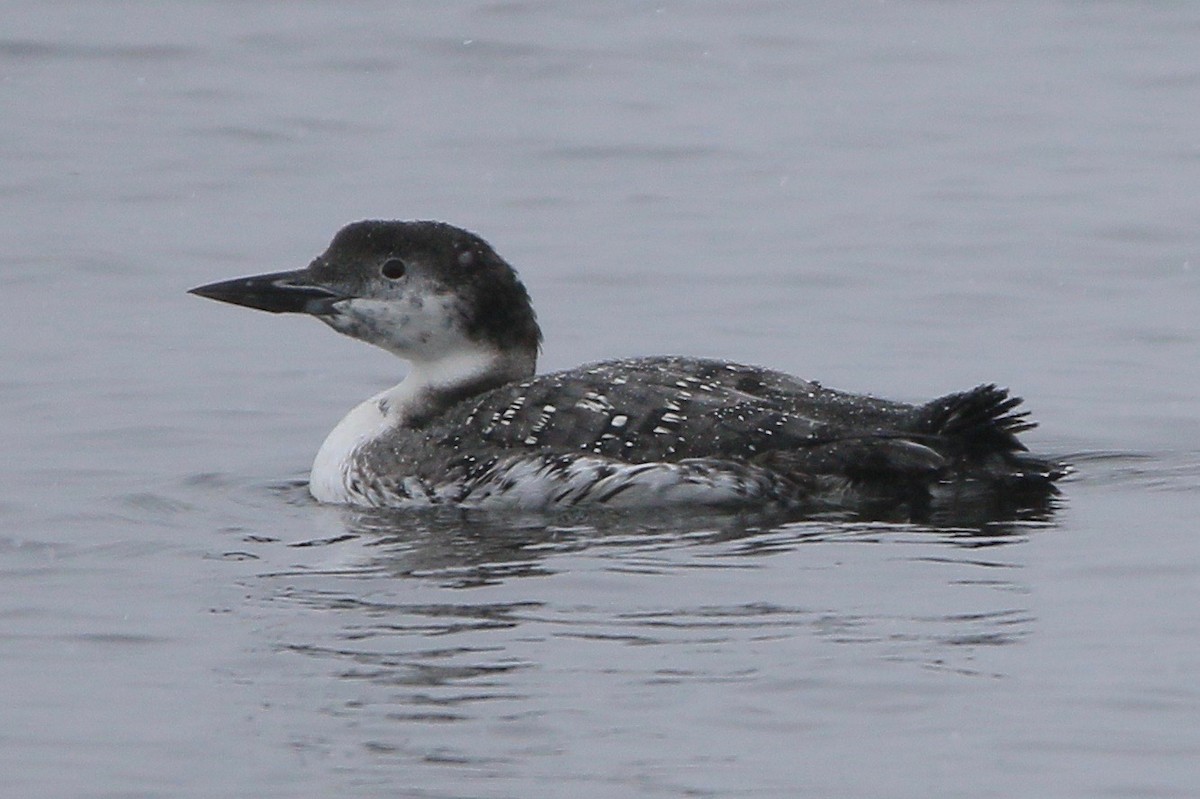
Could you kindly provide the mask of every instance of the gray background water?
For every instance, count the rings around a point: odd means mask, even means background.
[[[1200,3],[449,3],[5,2],[0,10],[0,282],[4,354],[0,393],[0,795],[25,797],[1194,796],[1200,794],[1200,333]],[[1015,387],[1041,420],[1034,448],[1074,458],[1079,468],[1052,520],[966,530],[816,523],[754,528],[727,519],[627,520],[596,526],[398,520],[313,505],[299,484],[323,435],[353,403],[401,377],[403,365],[312,322],[218,306],[183,293],[203,281],[303,266],[343,223],[364,217],[445,219],[481,232],[522,271],[547,332],[544,369],[615,355],[681,352],[766,364],[843,388],[914,400],[992,380]]]

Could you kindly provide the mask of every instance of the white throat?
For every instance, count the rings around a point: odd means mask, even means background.
[[[375,395],[350,411],[328,435],[315,457],[310,476],[310,492],[319,502],[343,503],[352,501],[350,485],[356,454],[363,446],[404,426],[413,419],[426,413],[439,396],[496,375],[500,380],[515,379],[525,374],[511,372],[515,365],[506,357],[489,348],[479,347],[460,351],[434,360],[413,360],[411,370],[400,383]]]

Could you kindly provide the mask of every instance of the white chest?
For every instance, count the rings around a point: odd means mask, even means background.
[[[314,459],[310,475],[310,492],[317,501],[328,503],[352,503],[356,501],[349,490],[349,485],[355,452],[366,443],[384,434],[395,423],[395,419],[383,412],[382,408],[387,407],[387,399],[396,389],[389,389],[360,404],[348,413],[327,436]]]
[[[361,491],[351,490],[351,484],[357,482],[355,473],[359,451],[367,444],[395,433],[409,419],[428,411],[431,400],[446,389],[467,384],[498,370],[503,374],[510,365],[493,351],[482,347],[464,348],[457,352],[443,355],[433,362],[415,361],[403,382],[372,397],[351,410],[329,434],[316,455],[310,475],[310,494],[320,502],[347,504],[375,504],[376,498],[363,496]],[[394,482],[408,479],[407,474],[375,475]],[[514,377],[526,374],[522,368]]]

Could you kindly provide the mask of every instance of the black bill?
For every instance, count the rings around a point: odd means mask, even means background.
[[[274,313],[304,313],[321,316],[332,313],[333,304],[347,297],[328,288],[314,284],[309,277],[306,270],[296,270],[234,279],[210,284],[191,289],[188,293],[215,300]]]

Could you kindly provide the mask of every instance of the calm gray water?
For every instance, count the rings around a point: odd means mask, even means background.
[[[0,13],[0,287],[4,297],[0,425],[0,795],[18,797],[1192,797],[1200,795],[1200,69],[1200,3],[444,3],[6,2]],[[351,405],[401,377],[404,365],[312,322],[223,307],[184,294],[199,282],[304,265],[344,222],[366,217],[444,219],[479,231],[523,272],[547,332],[544,369],[615,355],[678,352],[766,364],[843,388],[915,400],[993,380],[1014,387],[1043,423],[1029,443],[1079,466],[1049,520],[958,529],[817,523],[778,526],[734,518],[495,519],[386,516],[315,506],[301,484],[321,438]]]

